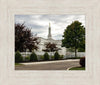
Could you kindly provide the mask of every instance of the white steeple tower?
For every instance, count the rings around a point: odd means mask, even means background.
[[[51,32],[51,27],[49,22],[49,24],[48,35],[48,39],[52,39]]]

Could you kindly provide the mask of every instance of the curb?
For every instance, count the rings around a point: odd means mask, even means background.
[[[75,66],[67,68],[68,71],[69,69],[74,67]]]
[[[22,63],[20,64],[26,65],[39,64],[45,64],[54,63],[65,62],[78,61],[78,59],[76,60],[66,60],[54,61],[48,61],[40,62],[36,62],[26,63]]]
[[[70,69],[77,66],[72,66],[72,67],[67,68],[68,71]],[[78,66],[77,67],[78,67]]]

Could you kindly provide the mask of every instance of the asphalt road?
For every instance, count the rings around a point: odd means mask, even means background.
[[[61,61],[59,60],[58,62],[55,61],[55,62],[51,62],[49,61],[47,62],[47,63],[39,63],[39,64],[38,63],[33,63],[33,64],[24,64],[24,65],[15,66],[15,70],[67,70],[67,68],[69,68],[69,67],[76,67],[81,65],[79,65],[79,60],[70,60],[69,62],[68,60],[63,60]],[[49,64],[48,62],[50,62]],[[60,62],[59,61],[60,61]]]

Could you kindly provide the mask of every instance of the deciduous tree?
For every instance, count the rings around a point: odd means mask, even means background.
[[[39,43],[38,40],[38,38],[34,35],[32,34],[31,29],[30,29],[23,24],[25,23],[21,24],[15,24],[15,51],[19,50],[21,52],[26,51],[24,50],[29,49],[29,51],[33,51],[31,50],[36,49],[37,51],[38,47],[37,44]]]
[[[62,46],[65,46],[67,48],[74,48],[75,50],[75,57],[77,57],[77,50],[78,48],[82,48],[85,49],[85,28],[82,24],[82,23],[78,21],[75,21],[73,22],[69,25],[67,26],[64,32],[62,42]]]
[[[45,44],[45,48],[47,49],[43,49],[43,51],[50,52],[52,52],[60,50],[56,45],[57,44],[49,42]]]

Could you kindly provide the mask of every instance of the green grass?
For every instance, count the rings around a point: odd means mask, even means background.
[[[21,65],[23,64],[15,63],[16,66]]]
[[[85,67],[72,67],[74,68],[70,68],[69,70],[85,70]]]

